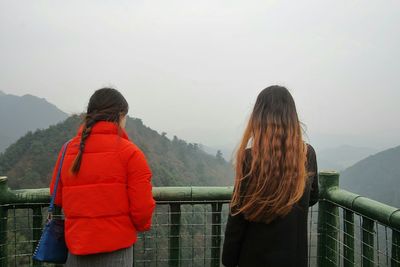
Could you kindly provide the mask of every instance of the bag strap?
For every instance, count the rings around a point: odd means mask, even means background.
[[[63,145],[61,159],[60,159],[58,168],[55,182],[52,195],[50,204],[48,210],[49,213],[52,213],[54,210],[54,205],[56,194],[58,187],[59,182],[61,175],[61,171],[65,155],[68,144],[72,141],[70,140]]]

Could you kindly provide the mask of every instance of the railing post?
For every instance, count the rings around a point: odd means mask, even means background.
[[[218,267],[220,266],[220,262],[221,232],[221,219],[222,203],[212,203],[212,238],[211,259],[211,267]]]
[[[7,183],[7,177],[2,176],[4,177],[0,177],[0,267],[6,267],[8,264],[7,257],[8,259],[7,250],[7,230],[8,214],[8,210],[7,208],[3,206],[6,202],[5,198],[7,194],[8,190]]]
[[[398,230],[393,230],[392,233],[392,249],[391,266],[394,267],[399,267],[400,265],[400,232],[396,231]]]
[[[374,221],[371,220],[363,216],[362,221],[362,257],[363,267],[372,267],[375,265],[374,260]]]
[[[6,267],[7,265],[7,259],[8,255],[7,254],[7,229],[8,209],[4,208],[5,207],[0,207],[0,267]]]
[[[338,266],[338,241],[339,219],[339,211],[338,207],[326,200],[329,191],[337,189],[339,181],[339,174],[335,172],[322,172],[319,177],[320,201],[318,207],[319,207],[318,216],[318,237],[317,258],[318,266],[323,267],[334,267]]]
[[[352,211],[345,209],[344,212],[343,224],[344,228],[343,238],[344,242],[343,248],[344,254],[344,260],[343,258],[344,267],[351,267],[355,266],[354,257],[354,214]]]
[[[181,254],[180,239],[181,207],[179,203],[172,203],[174,204],[170,204],[170,228],[169,251],[169,266],[174,267],[179,267],[180,265]]]
[[[41,207],[35,207],[34,209],[33,207],[33,212],[32,229],[33,227],[32,233],[33,239],[34,241],[32,245],[33,253],[35,250],[37,245],[39,240],[40,240],[42,232],[42,226],[43,220]],[[33,260],[33,266],[42,266],[41,262],[40,262]]]

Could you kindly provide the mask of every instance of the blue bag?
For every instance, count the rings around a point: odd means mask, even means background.
[[[49,207],[48,212],[48,218],[41,237],[39,242],[36,248],[32,258],[38,261],[45,262],[62,264],[66,262],[68,254],[68,250],[65,242],[64,229],[64,220],[59,218],[53,218],[52,216],[54,209],[54,203],[58,186],[58,185],[60,179],[62,166],[65,155],[66,149],[70,141],[64,144],[56,178],[54,188]]]

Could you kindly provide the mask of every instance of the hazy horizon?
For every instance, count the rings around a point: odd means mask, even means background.
[[[398,14],[400,2],[394,1],[319,2],[267,1],[260,2],[220,1],[189,2],[185,1],[152,2],[138,1],[72,1],[64,2],[42,1],[37,2],[0,0],[0,33],[3,40],[0,44],[0,91],[17,95],[31,94],[45,99],[67,113],[79,113],[84,111],[89,97],[95,89],[105,86],[113,86],[122,92],[131,105],[129,116],[141,118],[145,124],[158,131],[165,131],[170,136],[176,135],[185,140],[215,147],[231,146],[237,143],[257,95],[265,87],[276,83],[287,86],[295,98],[301,120],[305,123],[310,142],[322,146],[350,145],[378,148],[386,148],[399,145],[400,83],[397,73],[400,68],[400,18]]]

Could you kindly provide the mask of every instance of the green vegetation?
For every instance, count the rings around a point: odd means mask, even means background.
[[[167,138],[165,133],[160,134],[144,125],[140,119],[129,118],[127,122],[127,132],[133,142],[139,146],[146,155],[153,172],[153,185],[159,186],[202,185],[228,185],[233,183],[233,170],[231,165],[224,160],[219,153],[216,157],[205,153],[198,144],[188,143],[176,137],[171,140]],[[78,115],[70,117],[63,122],[43,130],[38,130],[27,134],[12,145],[0,156],[0,174],[8,176],[10,188],[33,188],[48,187],[52,171],[59,151],[63,143],[75,135],[82,120]]]

